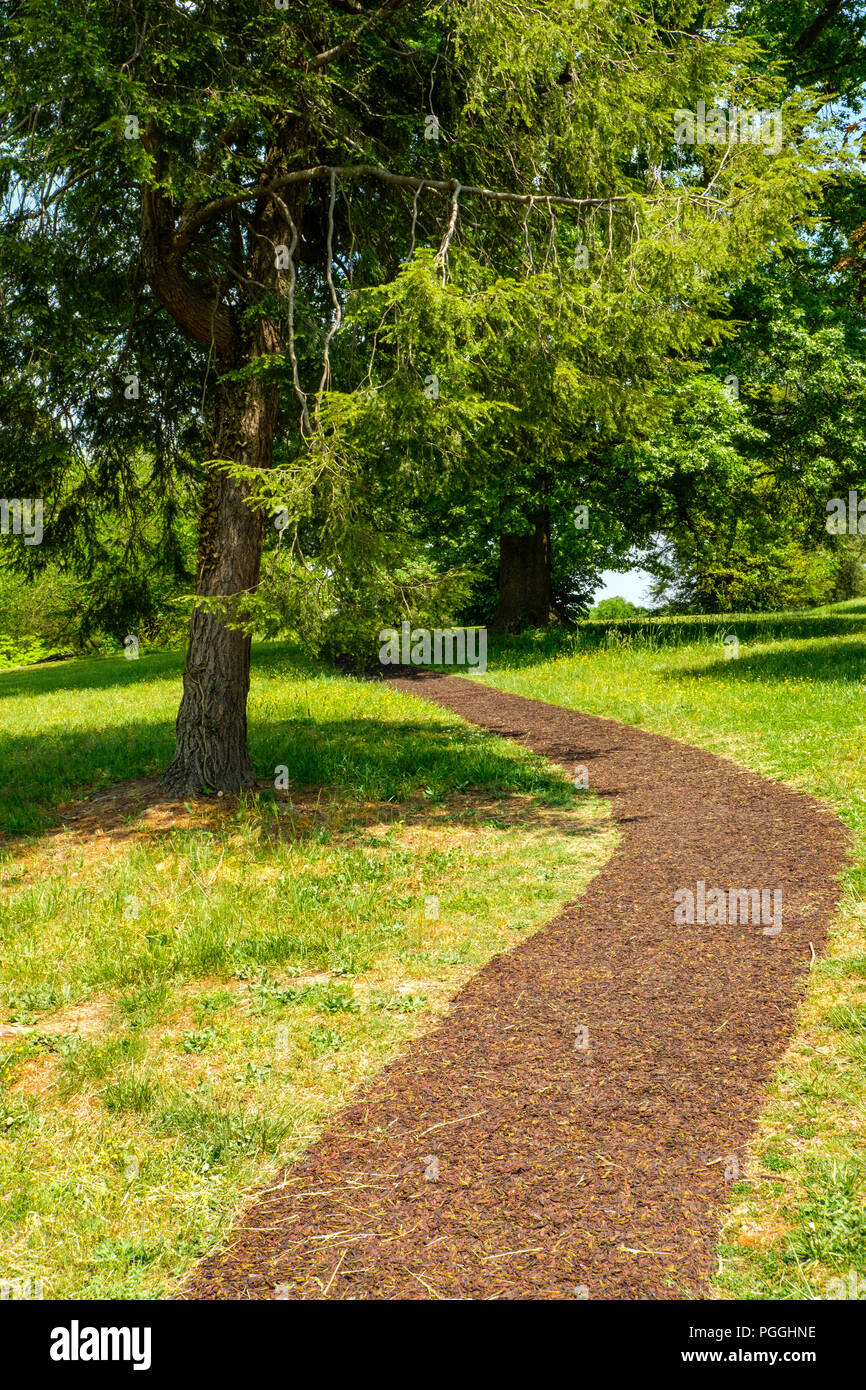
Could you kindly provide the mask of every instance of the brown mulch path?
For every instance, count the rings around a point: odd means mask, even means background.
[[[450,677],[427,674],[394,683],[563,764],[586,764],[591,787],[611,800],[623,843],[581,899],[514,950],[494,958],[457,995],[446,1018],[368,1084],[303,1160],[286,1168],[244,1214],[226,1248],[198,1265],[182,1296],[197,1299],[273,1298],[338,1299],[670,1299],[707,1296],[719,1213],[736,1159],[742,1166],[768,1081],[790,1037],[795,1003],[814,948],[819,953],[838,898],[848,836],[834,816],[805,796],[675,740]],[[760,925],[674,926],[673,893],[704,879],[708,887],[782,888],[784,926],[778,936],[763,935]]]

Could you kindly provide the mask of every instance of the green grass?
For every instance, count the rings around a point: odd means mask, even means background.
[[[619,645],[637,639],[641,646],[689,645],[706,639],[711,644],[721,643],[725,635],[734,631],[743,640],[814,639],[849,635],[861,630],[866,610],[866,600],[851,600],[846,602],[806,611],[672,616],[666,617],[582,620],[572,631],[553,628],[526,634],[516,640],[499,641],[496,648],[500,653],[507,652],[510,663],[533,664],[541,654],[546,657],[558,656],[574,648],[576,640],[583,651],[600,646]]]
[[[866,1112],[866,960],[863,931],[866,898],[866,602],[856,601],[816,614],[768,615],[671,622],[584,625],[576,635],[552,634],[494,643],[485,682],[506,690],[651,729],[706,748],[806,792],[831,805],[853,832],[853,849],[840,918],[826,956],[812,972],[793,1043],[774,1084],[755,1149],[751,1180],[735,1185],[721,1245],[720,1296],[767,1299],[823,1298],[829,1278],[866,1271],[866,1150],[862,1138]],[[739,658],[726,660],[723,637],[731,632],[740,638]],[[661,626],[672,630],[665,640],[658,639]]]
[[[258,649],[250,703],[251,750],[263,778],[281,764],[291,768],[291,793],[204,800],[152,822],[130,803],[103,835],[57,827],[59,802],[158,771],[171,755],[181,661],[175,654],[86,661],[0,673],[0,827],[0,1020],[33,1030],[0,1040],[0,1278],[43,1278],[47,1298],[169,1297],[192,1260],[218,1243],[248,1192],[311,1143],[334,1108],[440,1014],[461,984],[490,958],[544,923],[585,885],[611,852],[616,838],[603,806],[537,757],[387,687],[317,672],[282,646]]]
[[[457,736],[454,721],[429,715],[423,705],[405,700],[386,687],[324,674],[302,661],[290,647],[271,644],[253,650],[254,674],[249,702],[250,752],[262,776],[272,776],[276,766],[289,766],[294,785],[326,784],[359,798],[399,800],[421,786],[431,799],[469,787],[495,787],[506,774],[511,788],[530,791],[546,781],[536,762],[518,760],[495,740],[480,738],[465,726]],[[0,835],[30,833],[51,824],[56,807],[80,792],[163,771],[172,754],[182,657],[175,653],[151,653],[134,662],[114,656],[0,673]]]
[[[171,755],[181,658],[162,653],[0,672],[0,831],[8,838],[0,853],[0,1015],[35,1030],[0,1046],[0,1277],[45,1278],[47,1295],[135,1298],[170,1295],[191,1260],[218,1242],[247,1190],[308,1146],[333,1108],[439,1013],[461,983],[488,959],[549,918],[598,868],[614,843],[601,808],[532,755],[389,689],[318,672],[285,646],[258,648],[250,705],[251,749],[263,777],[283,763],[292,770],[291,796],[198,804],[159,834],[137,819],[99,841],[78,842],[71,831],[45,838],[60,803],[110,784],[159,772]],[[832,805],[853,831],[853,853],[840,923],[809,981],[793,1043],[773,1084],[745,1180],[735,1185],[725,1218],[717,1296],[768,1299],[823,1298],[831,1278],[866,1273],[866,1160],[861,1139],[866,1112],[866,704],[866,602],[813,614],[751,615],[660,623],[584,624],[576,635],[550,634],[493,645],[489,684],[681,737],[797,787]],[[741,642],[738,660],[726,660],[722,637],[733,631]],[[439,898],[438,918],[424,913],[430,895]]]

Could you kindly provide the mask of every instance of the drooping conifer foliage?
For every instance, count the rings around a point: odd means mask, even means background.
[[[479,0],[290,0],[121,0],[105,3],[12,0],[0,13],[0,135],[3,491],[45,500],[45,545],[16,563],[103,566],[107,585],[123,574],[129,613],[157,566],[195,585],[170,791],[239,790],[256,780],[245,743],[251,633],[284,622],[331,654],[373,651],[377,627],[466,607],[479,576],[496,590],[487,615],[502,628],[565,617],[585,602],[599,567],[677,519],[678,505],[710,507],[744,466],[758,425],[738,405],[708,357],[733,338],[731,288],[803,241],[830,161],[814,119],[822,100],[720,8],[557,0],[515,6]],[[684,491],[681,450],[658,446],[702,420],[704,446]],[[706,110],[728,113],[722,140],[700,123]]]

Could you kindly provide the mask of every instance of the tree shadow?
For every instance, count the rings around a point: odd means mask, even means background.
[[[488,647],[488,665],[493,670],[530,668],[557,659],[597,651],[624,650],[655,651],[707,642],[721,643],[725,635],[734,632],[742,642],[765,643],[791,641],[812,641],[866,633],[866,605],[851,603],[838,611],[791,613],[699,615],[668,619],[630,619],[586,622],[571,630],[559,629],[526,632],[517,636],[490,635]]]
[[[330,715],[325,708],[312,715],[282,719],[255,714],[250,724],[249,749],[264,790],[279,785],[280,769],[286,769],[290,789],[326,788],[349,808],[370,804],[404,803],[420,796],[432,807],[470,791],[496,796],[530,795],[549,807],[572,805],[575,793],[570,783],[528,752],[457,721],[425,722],[407,699],[405,717],[383,717],[371,709],[370,718]],[[28,732],[0,731],[0,844],[41,832],[61,819],[60,808],[88,795],[122,794],[122,786],[138,779],[153,779],[152,804],[160,800],[155,786],[174,749],[173,719],[128,720],[99,729],[53,733],[44,740]]]
[[[688,674],[723,677],[732,684],[747,684],[757,679],[782,681],[793,678],[840,684],[857,684],[866,679],[866,636],[855,642],[847,641],[842,646],[830,638],[819,642],[811,642],[808,647],[786,648],[781,646],[768,649],[752,650],[746,642],[740,646],[738,657],[726,659],[722,652],[714,659],[688,668]],[[662,679],[681,680],[684,672],[678,667],[662,674]]]
[[[85,657],[0,671],[0,699],[58,693],[77,690],[97,690],[137,684],[140,680],[150,680],[182,672],[183,656],[176,652],[150,652],[134,660],[119,656]]]
[[[178,700],[184,661],[183,651],[159,649],[145,652],[135,659],[126,658],[123,654],[79,658],[0,670],[0,699],[58,693],[77,690],[96,690],[135,685],[140,681],[176,676],[178,680]],[[285,668],[287,664],[299,673],[307,672],[321,674],[322,668],[304,655],[293,643],[255,643],[253,647],[253,668],[255,672],[266,673]]]
[[[545,836],[554,833],[564,838],[591,840],[608,833],[608,822],[575,814],[576,798],[563,807],[538,797],[501,790],[472,789],[444,794],[433,803],[419,790],[405,800],[379,801],[346,797],[339,788],[313,786],[275,793],[268,782],[261,781],[258,788],[238,795],[192,797],[183,801],[163,795],[157,777],[135,779],[99,790],[91,798],[62,807],[60,824],[43,829],[37,844],[55,843],[62,834],[71,836],[56,852],[78,854],[79,848],[89,844],[104,852],[107,845],[135,845],[170,840],[178,848],[188,839],[231,837],[241,826],[261,843],[339,842],[341,848],[375,846],[395,828],[402,833],[446,834],[471,828],[519,829],[522,835]],[[14,858],[18,851],[32,851],[34,838],[9,836],[1,843]]]

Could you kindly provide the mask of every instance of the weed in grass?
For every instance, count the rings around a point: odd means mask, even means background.
[[[461,946],[453,949],[432,953],[429,957],[430,964],[435,967],[443,967],[448,968],[461,966],[467,962],[470,948]]]
[[[761,1160],[764,1168],[771,1172],[783,1173],[791,1169],[791,1162],[788,1157],[772,1150],[768,1150],[762,1155]]]
[[[255,1014],[280,1011],[287,1006],[304,1002],[311,998],[315,992],[313,986],[305,985],[281,987],[271,980],[263,979],[254,982],[249,989],[252,1009]]]
[[[862,1035],[866,1033],[866,1005],[845,1005],[832,1008],[828,1014],[828,1021],[837,1028],[845,1032]]]
[[[15,1227],[29,1218],[34,1208],[34,1189],[32,1180],[28,1174],[21,1171],[18,1184],[8,1197],[0,1198],[0,1229]]]
[[[0,1102],[0,1136],[7,1139],[20,1137],[18,1131],[26,1126],[30,1117],[27,1110],[19,1103],[12,1103]]]
[[[315,1007],[324,1013],[357,1012],[359,1007],[353,995],[350,985],[333,983],[320,990],[315,999]]]
[[[61,1085],[61,1093],[65,1097],[80,1089],[89,1082],[102,1081],[121,1064],[138,1062],[145,1056],[146,1043],[139,1035],[131,1033],[117,1036],[101,1044],[95,1044],[83,1039],[73,1044],[69,1042],[61,1051],[64,1073]]]
[[[74,1073],[77,1065],[77,1054],[82,1046],[88,1046],[87,1041],[80,1033],[61,1034],[46,1037],[42,1040],[47,1048],[59,1056],[68,1074]]]
[[[840,959],[827,959],[816,962],[815,969],[821,973],[831,977],[854,977],[866,979],[866,956],[859,955]]]
[[[344,1039],[338,1031],[319,1025],[310,1030],[309,1041],[313,1053],[318,1056],[330,1052],[340,1050],[344,1044]]]
[[[427,1005],[427,997],[409,994],[383,993],[371,995],[369,1002],[371,1008],[388,1012],[409,1014],[423,1011]]]
[[[333,975],[340,976],[349,976],[354,977],[364,974],[373,967],[375,956],[369,951],[357,947],[348,951],[344,949],[330,955],[328,959],[328,968]]]
[[[160,1252],[159,1244],[147,1244],[141,1241],[119,1238],[105,1240],[99,1244],[94,1252],[94,1258],[97,1263],[109,1264],[125,1273],[133,1266],[148,1264],[157,1258]]]
[[[196,1098],[186,1098],[164,1109],[155,1120],[156,1130],[180,1137],[190,1154],[207,1168],[226,1163],[239,1154],[275,1153],[288,1128],[287,1122],[271,1117],[228,1110]]]
[[[69,984],[63,985],[56,983],[33,984],[19,990],[8,990],[4,992],[4,1002],[9,1012],[9,1022],[26,1026],[34,1024],[40,1016],[57,1010],[69,1003],[72,997],[72,990]]]
[[[248,1085],[258,1085],[266,1081],[269,1077],[273,1069],[271,1064],[255,1064],[248,1061],[244,1073],[238,1078],[239,1084]]]
[[[130,1028],[146,1028],[154,1025],[164,1017],[168,1006],[170,996],[169,985],[165,982],[160,982],[121,996],[118,1002],[118,1010],[121,1017]]]
[[[198,1031],[188,1031],[183,1034],[180,1043],[180,1048],[184,1053],[193,1054],[201,1054],[211,1048],[217,1040],[217,1034],[213,1029],[208,1028]]]
[[[195,1008],[197,1012],[204,1014],[211,1014],[231,1008],[235,1002],[235,997],[231,991],[223,990],[201,997],[195,1001]]]
[[[800,1204],[798,1214],[800,1219],[794,1244],[798,1254],[804,1258],[818,1260],[834,1268],[847,1267],[866,1270],[866,1198],[860,1173],[851,1165],[831,1164],[821,1166],[811,1177],[809,1199]]]

